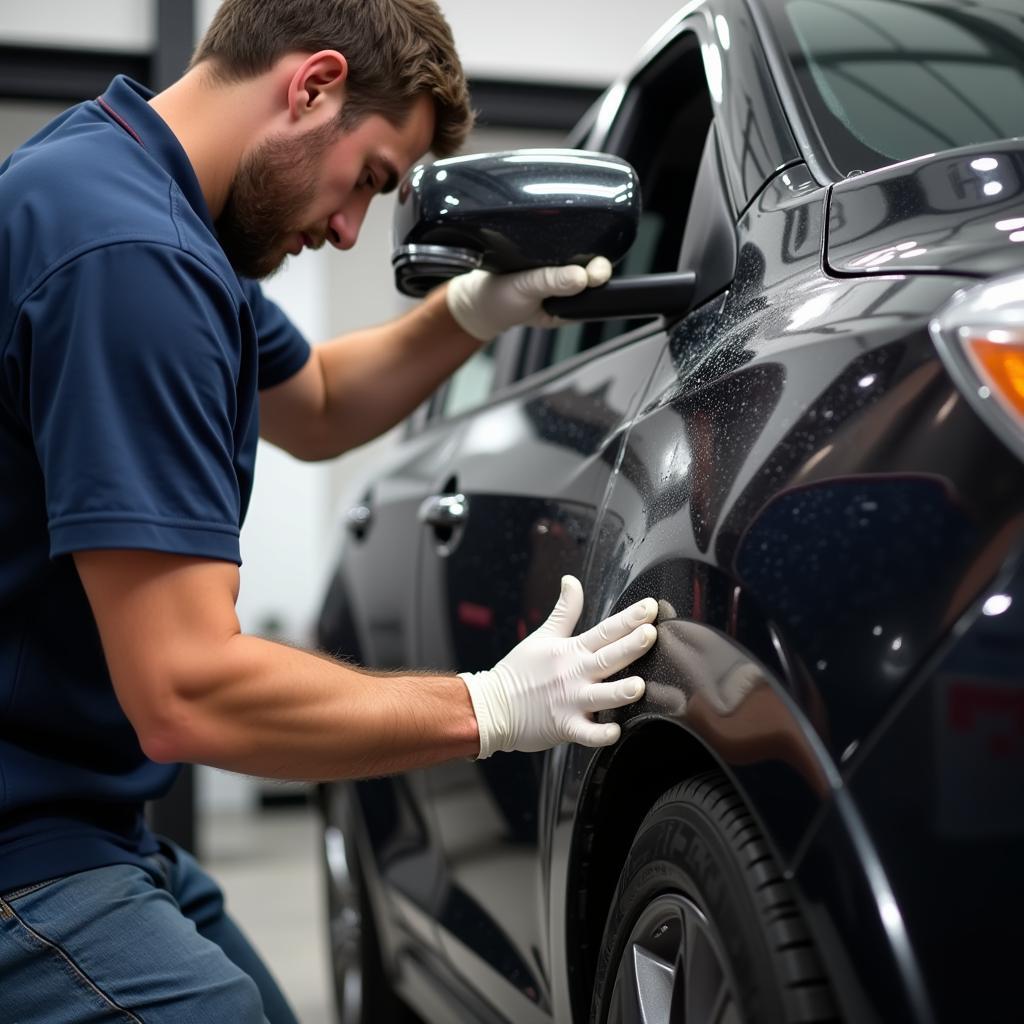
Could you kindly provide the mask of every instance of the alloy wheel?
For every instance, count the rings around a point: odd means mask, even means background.
[[[623,948],[609,1005],[608,1024],[743,1024],[739,1003],[719,941],[704,913],[692,901],[677,893],[667,893],[656,898],[642,911]]]
[[[358,894],[349,870],[341,829],[328,825],[324,830],[324,851],[327,870],[328,906],[328,930],[331,962],[335,987],[337,1016],[340,1024],[357,1024],[362,1018],[362,958],[363,926]]]

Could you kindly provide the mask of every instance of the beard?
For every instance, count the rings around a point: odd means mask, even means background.
[[[286,255],[289,236],[302,230],[298,220],[315,198],[322,154],[337,139],[338,129],[335,124],[326,124],[307,133],[298,141],[273,138],[266,141],[245,160],[237,172],[222,213],[215,224],[219,241],[234,269],[240,275],[258,279],[268,277],[280,267]]]

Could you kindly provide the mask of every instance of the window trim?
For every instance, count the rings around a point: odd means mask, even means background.
[[[657,38],[657,45],[648,48],[634,68],[607,92],[606,100],[596,106],[593,127],[578,141],[578,148],[600,150],[629,159],[622,151],[641,98],[652,83],[644,79],[653,74],[656,80],[662,72],[653,69],[657,63],[666,59],[668,51],[675,51],[674,58],[679,59],[683,37],[690,36],[694,42],[686,49],[687,56],[694,51],[698,54],[704,74],[705,87],[710,97],[704,51],[709,30],[704,13],[699,7],[681,15],[676,23],[665,27]],[[663,318],[657,318],[632,330],[556,363],[548,363],[550,345],[549,328],[529,328],[522,341],[517,380],[532,379],[550,369],[567,363],[575,365],[588,352],[598,353],[618,337],[629,338],[657,323],[667,326]],[[739,213],[736,198],[732,193],[728,174],[724,173],[723,184],[725,199],[735,225]],[[718,113],[712,100],[711,130],[715,135],[719,164],[725,159],[719,137]]]
[[[846,178],[832,162],[822,137],[793,75],[792,69],[772,28],[769,17],[761,7],[760,0],[745,0],[752,17],[753,25],[774,82],[781,106],[792,131],[796,144],[812,176],[819,186],[826,187]]]

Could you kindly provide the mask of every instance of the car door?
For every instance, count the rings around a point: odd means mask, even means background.
[[[584,577],[598,522],[619,468],[624,437],[667,343],[661,322],[573,324],[532,334],[526,347],[523,378],[466,416],[466,425],[452,442],[435,490],[424,506],[419,556],[417,661],[427,666],[458,671],[486,670],[545,618],[556,600],[563,573]],[[433,820],[440,846],[443,878],[438,904],[441,946],[457,977],[504,1020],[543,1021],[559,1015],[549,944],[550,898],[544,785],[552,754],[499,753],[486,761],[448,764],[426,772]],[[690,208],[699,177],[708,202],[735,222],[712,122],[713,103],[704,70],[703,22],[683,24],[632,79],[602,140],[604,148],[630,159],[640,174],[645,212],[636,244],[617,272],[630,274],[676,270],[687,218],[696,231],[706,231],[707,211]],[[709,259],[713,272],[699,275],[703,289],[718,290],[729,283],[733,254],[724,238]],[[608,609],[586,606],[583,618],[590,622]],[[659,472],[658,467],[632,467],[635,472]]]
[[[426,407],[410,418],[403,441],[384,455],[383,460],[344,510],[340,556],[320,614],[318,645],[328,653],[379,671],[414,665],[415,595],[414,581],[418,539],[415,529],[417,509],[429,486],[434,462],[442,454],[423,431]],[[426,788],[422,772],[325,786],[325,817],[337,836],[339,827],[348,831],[347,844],[361,843],[348,851],[357,861],[338,871],[365,875],[366,890],[375,902],[375,916],[383,945],[397,962],[407,950],[431,950],[438,946],[434,922],[440,871],[428,815],[424,811]],[[349,828],[350,814],[357,813],[363,827]]]

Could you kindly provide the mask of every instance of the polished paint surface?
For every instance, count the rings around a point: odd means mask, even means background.
[[[604,752],[566,746],[544,754],[512,754],[359,785],[358,847],[372,862],[372,883],[399,989],[432,1020],[586,1021],[598,942],[615,882],[636,827],[659,794],[693,772],[719,766],[732,778],[797,887],[806,922],[848,1021],[1004,1021],[1016,997],[1012,957],[1021,947],[1024,755],[1021,722],[1024,592],[1017,567],[1024,536],[1024,466],[974,411],[937,355],[927,324],[959,290],[1019,262],[1019,250],[997,223],[1024,216],[1018,186],[941,205],[972,160],[1018,173],[1018,146],[1001,144],[929,158],[826,185],[795,146],[800,110],[778,104],[752,21],[743,3],[697,3],[663,37],[664,54],[701,53],[716,128],[703,160],[722,162],[697,188],[720,181],[736,234],[730,278],[678,323],[644,327],[505,387],[475,411],[419,426],[372,482],[346,544],[320,629],[325,641],[380,668],[408,664],[467,671],[490,666],[548,613],[564,571],[582,576],[587,597],[581,628],[645,595],[659,598],[658,646],[636,666],[649,682],[644,699],[618,714],[624,739]],[[662,51],[654,49],[598,113],[586,145],[630,154],[631,87],[650,81]],[[461,514],[452,522],[420,520],[422,503],[461,494]],[[567,337],[527,336],[524,360]],[[698,249],[685,269],[722,274]],[[633,976],[651,966],[641,942]]]
[[[413,168],[400,186],[394,216],[392,261],[399,291],[419,297],[446,279],[470,269],[508,272],[562,264],[584,265],[599,254],[616,263],[635,240],[642,198],[635,171],[627,162],[607,154],[573,150],[536,150],[519,150],[451,158]]]
[[[826,260],[833,274],[886,274],[916,271],[937,271],[987,277],[1021,268],[1024,259],[1024,143],[1003,142],[934,155],[865,174],[836,185],[831,194]]]

